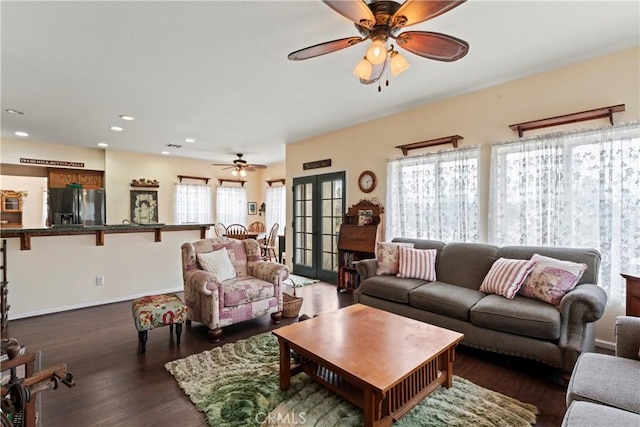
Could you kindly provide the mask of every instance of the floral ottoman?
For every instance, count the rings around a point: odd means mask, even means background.
[[[138,332],[140,352],[145,353],[146,349],[147,331],[157,327],[170,326],[170,337],[173,333],[173,325],[176,324],[176,342],[179,346],[182,329],[182,324],[187,318],[187,307],[175,293],[149,296],[136,299],[132,303],[132,312],[136,328]]]

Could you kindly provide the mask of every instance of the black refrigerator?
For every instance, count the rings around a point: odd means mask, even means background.
[[[48,209],[50,225],[83,225],[88,226],[105,224],[105,194],[104,189],[59,188],[50,188],[48,191]]]

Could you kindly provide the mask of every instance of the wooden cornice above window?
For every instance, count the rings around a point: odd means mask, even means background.
[[[268,180],[266,181],[269,186],[270,187],[271,187],[273,183],[279,182],[283,185],[285,185],[286,180],[284,179],[277,179],[273,180]]]
[[[240,183],[242,187],[243,187],[246,181],[245,180],[227,179],[218,179],[220,185],[221,185],[226,182],[236,183]]]
[[[464,138],[459,135],[451,136],[429,140],[413,143],[401,145],[394,147],[401,149],[404,156],[406,156],[410,150],[418,149],[423,148],[440,145],[452,144],[454,148],[458,148],[458,141]]]
[[[178,175],[179,180],[181,183],[183,179],[201,180],[208,184],[208,183],[211,178],[205,177],[192,176],[182,175]]]
[[[525,131],[573,123],[608,117],[611,125],[613,125],[613,113],[625,111],[625,104],[616,105],[564,115],[510,125],[509,127],[513,130],[518,132],[519,137],[522,137]]]

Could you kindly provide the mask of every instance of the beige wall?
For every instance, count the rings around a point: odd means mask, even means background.
[[[453,135],[462,135],[461,147],[479,145],[483,146],[480,172],[481,222],[481,241],[487,241],[490,151],[490,143],[512,140],[518,137],[508,126],[517,123],[624,103],[627,111],[613,115],[616,123],[640,119],[640,57],[638,48],[633,48],[541,74],[477,91],[341,130],[287,145],[286,156],[287,183],[289,187],[294,177],[346,170],[348,206],[365,197],[377,197],[384,205],[386,196],[386,164],[389,159],[401,156],[401,151],[394,146]],[[622,313],[622,301],[611,301],[605,319],[597,323],[599,338],[612,342],[613,316]],[[378,179],[377,189],[367,195],[360,192],[357,183],[358,174],[367,169],[374,171]],[[332,168],[302,171],[302,163],[327,158],[332,159]],[[576,124],[580,128],[601,126],[609,122],[605,119]],[[428,149],[412,151],[410,155],[440,150],[446,147],[441,146]],[[292,252],[291,239],[288,235],[287,252]],[[292,216],[292,205],[288,204],[288,217]]]

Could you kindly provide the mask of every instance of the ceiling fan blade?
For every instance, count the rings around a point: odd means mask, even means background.
[[[219,163],[214,163],[210,165],[217,166],[232,166],[228,163],[223,163],[225,164]]]
[[[361,0],[349,0],[351,1],[339,0],[334,1],[328,0],[323,0],[323,2],[335,11],[346,18],[363,27],[370,29],[373,27],[376,21],[375,17],[366,3]]]
[[[413,31],[409,31],[400,34],[396,39],[398,46],[415,54],[427,58],[447,62],[455,61],[463,57],[468,53],[469,47],[468,43],[460,39],[447,35],[433,32]]]
[[[256,164],[251,164],[247,166],[256,169],[266,169],[267,167],[266,165]]]
[[[393,28],[398,28],[416,24],[436,17],[449,11],[465,2],[467,0],[449,1],[432,1],[406,0],[396,12],[392,18]]]
[[[256,169],[251,165],[249,165],[243,168],[245,171],[252,172],[256,171]]]
[[[288,59],[295,61],[307,59],[319,56],[343,49],[354,45],[364,40],[362,37],[349,37],[345,38],[326,42],[312,46],[293,52],[288,55]]]
[[[384,72],[386,67],[387,61],[386,61],[381,64],[374,65],[372,66],[372,70],[371,77],[367,80],[360,78],[360,83],[363,84],[372,84],[378,81],[381,77]]]

